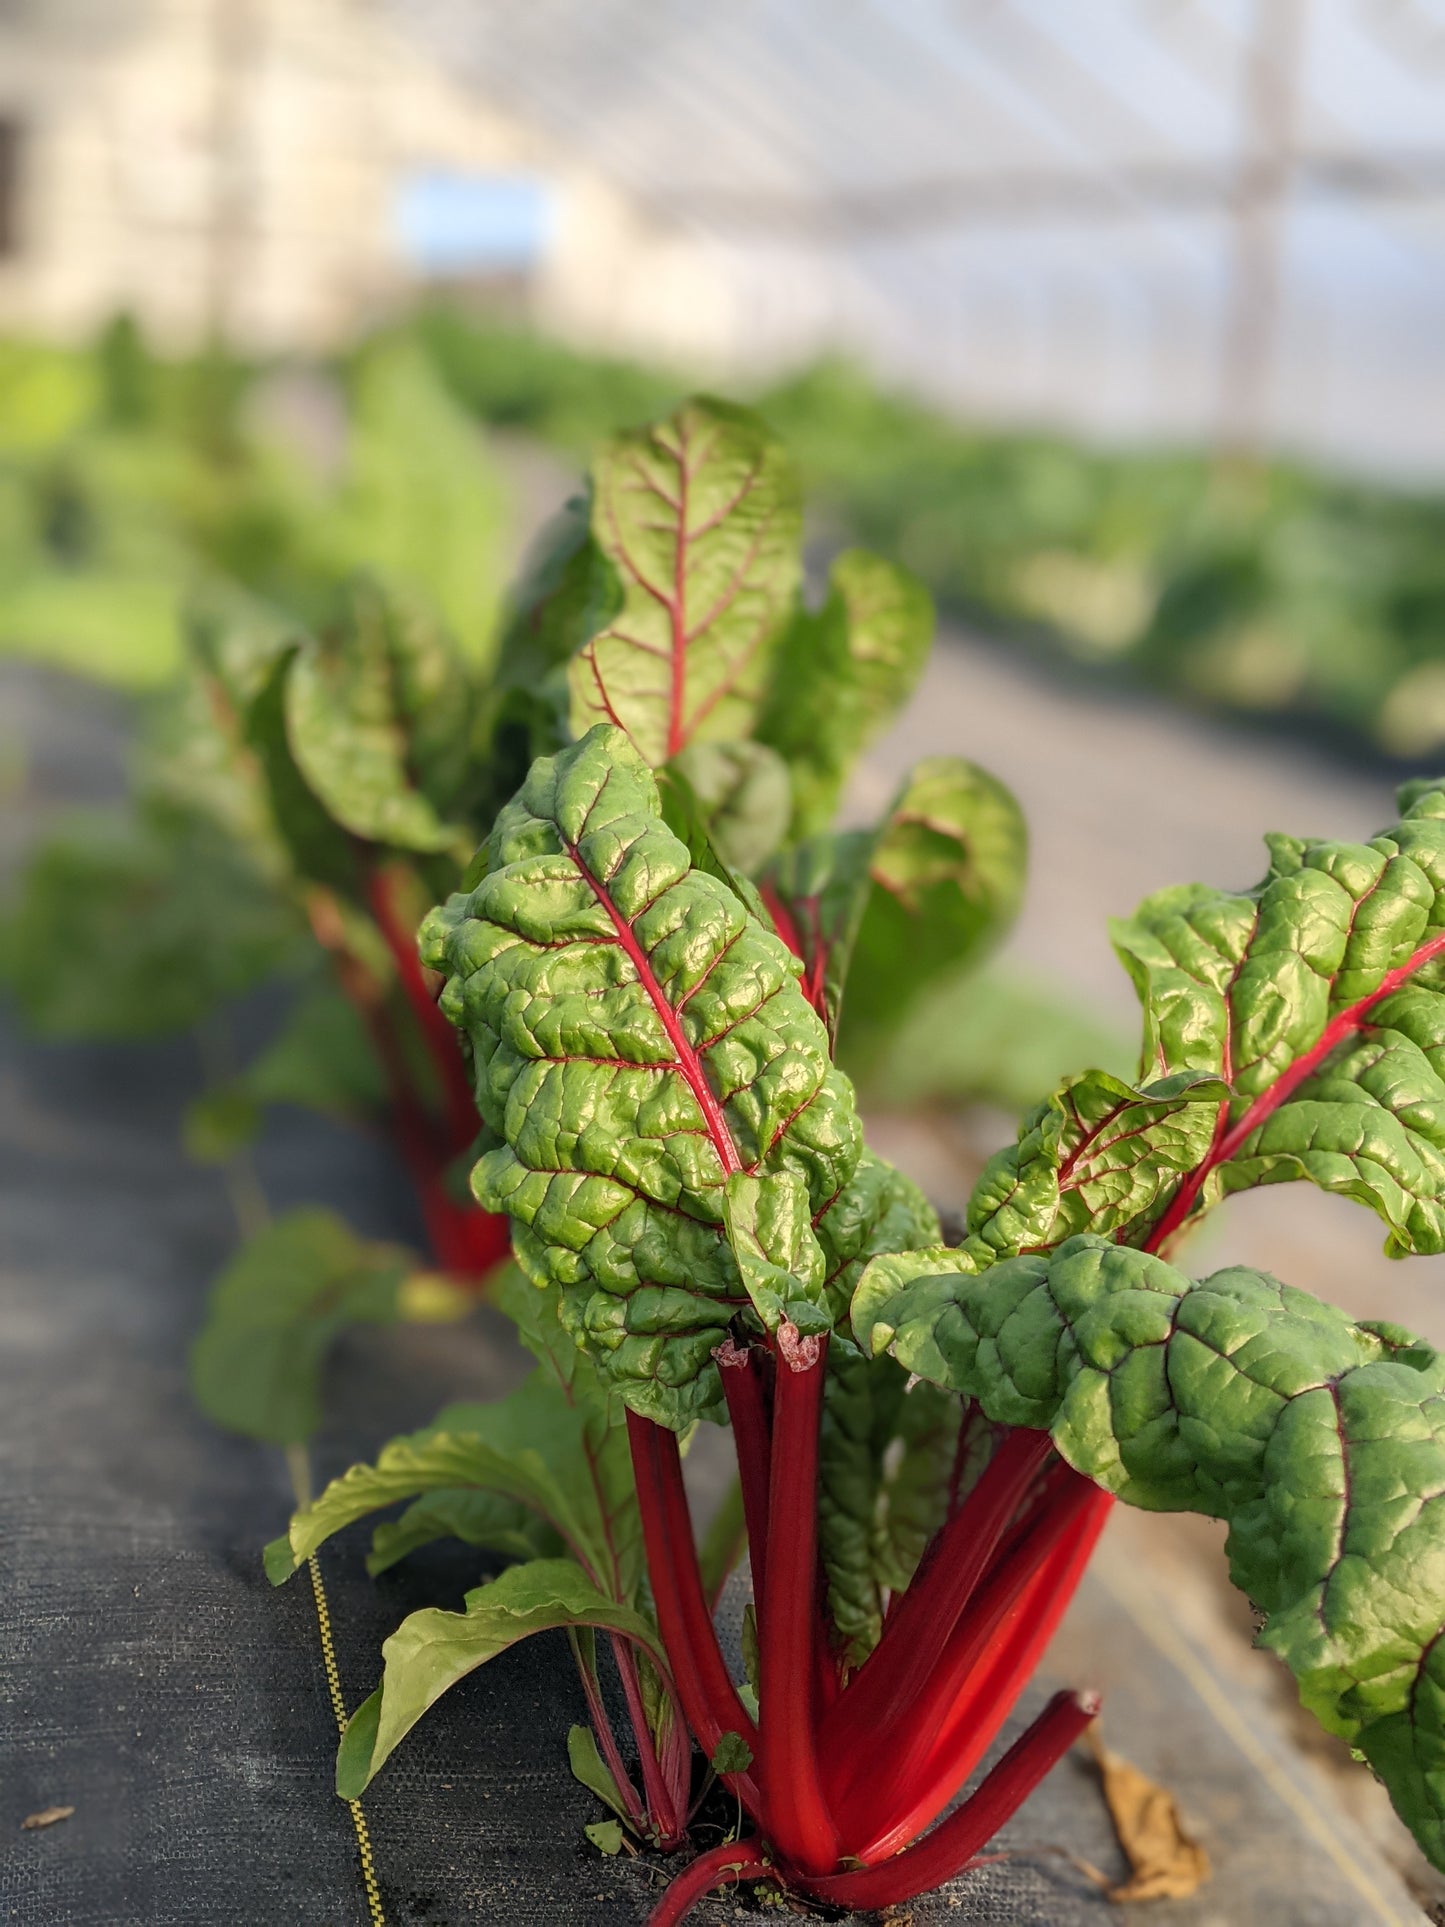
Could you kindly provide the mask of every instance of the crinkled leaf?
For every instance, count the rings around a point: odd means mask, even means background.
[[[727,1731],[720,1736],[709,1762],[712,1771],[719,1774],[725,1774],[746,1772],[753,1762],[753,1752],[739,1732]]]
[[[1161,891],[1113,931],[1117,948],[1138,989],[1144,1014],[1143,1070],[1155,1092],[1186,1077],[1219,1080],[1217,1097],[1200,1080],[1181,1103],[1158,1106],[1151,1117],[1096,1073],[1065,1088],[1022,1127],[1019,1144],[990,1165],[971,1216],[971,1229],[998,1252],[1046,1244],[1087,1226],[1138,1242],[1167,1233],[1232,1190],[1298,1177],[1368,1204],[1387,1224],[1390,1254],[1445,1250],[1445,887],[1445,789],[1412,787],[1401,822],[1364,844],[1270,837],[1270,870],[1256,889],[1235,895],[1197,884]]]
[[[770,1332],[787,1320],[804,1333],[828,1331],[832,1327],[824,1286],[825,1257],[811,1224],[812,1208],[806,1186],[796,1171],[780,1171],[759,1177],[742,1171],[729,1178],[725,1192],[725,1219],[728,1237],[743,1285],[757,1315]]]
[[[422,1495],[469,1491],[496,1495],[527,1508],[559,1534],[574,1557],[609,1591],[624,1598],[635,1589],[642,1564],[626,1441],[620,1427],[589,1437],[586,1419],[566,1390],[541,1368],[505,1397],[492,1403],[447,1408],[428,1429],[390,1441],[373,1464],[353,1466],[292,1518],[287,1535],[267,1550],[267,1570],[276,1583],[285,1578],[334,1533],[388,1504]]]
[[[839,1037],[840,1056],[862,1068],[885,1051],[908,1006],[931,983],[964,966],[1005,933],[1021,901],[1027,854],[1027,837],[1022,815],[1011,793],[995,779],[961,758],[936,756],[915,767],[880,828],[868,857],[871,887],[852,948]]]
[[[605,720],[622,727],[648,762],[662,764],[695,739],[747,738],[762,701],[778,640],[792,616],[801,572],[799,496],[795,473],[781,446],[752,413],[723,402],[699,398],[655,426],[619,436],[604,448],[594,467],[593,536],[623,585],[621,608],[576,656],[569,673],[575,734]]]
[[[362,580],[353,585],[334,622],[303,643],[292,660],[285,688],[285,715],[288,743],[306,783],[340,826],[365,840],[420,852],[451,850],[464,833],[440,813],[455,795],[464,774],[472,721],[471,690],[456,658],[429,617]]]
[[[383,1682],[348,1724],[337,1759],[337,1792],[345,1798],[357,1798],[394,1749],[441,1694],[507,1648],[540,1631],[577,1626],[593,1626],[631,1639],[664,1673],[667,1669],[652,1628],[640,1614],[607,1598],[574,1561],[555,1558],[510,1567],[495,1580],[467,1594],[463,1613],[426,1609],[411,1614],[383,1645]]]
[[[820,612],[799,611],[782,644],[758,736],[781,754],[791,771],[794,803],[791,834],[797,839],[828,829],[855,758],[888,723],[913,690],[927,656],[933,629],[933,603],[924,587],[897,566],[862,550],[839,554],[831,568],[828,598]]]
[[[1445,1356],[1395,1328],[1365,1326],[1262,1273],[1234,1267],[1195,1283],[1158,1257],[1082,1235],[1051,1254],[1013,1258],[971,1275],[966,1256],[881,1258],[860,1290],[855,1328],[866,1350],[889,1349],[905,1368],[976,1399],[993,1420],[1048,1430],[1065,1459],[1107,1490],[1148,1509],[1196,1511],[1228,1521],[1231,1576],[1265,1617],[1261,1638],[1294,1672],[1304,1705],[1365,1755],[1432,1860],[1445,1864],[1445,1613]]]
[[[877,1254],[929,1247],[941,1237],[937,1215],[917,1184],[874,1153],[865,1149],[849,1182],[818,1212],[815,1229],[825,1262],[823,1285],[834,1321],[846,1323],[853,1292],[867,1261]]]
[[[287,1444],[305,1440],[320,1422],[319,1376],[333,1339],[349,1324],[391,1322],[397,1317],[399,1292],[415,1260],[399,1246],[361,1241],[332,1211],[306,1207],[286,1214],[243,1246],[218,1277],[210,1295],[206,1321],[191,1350],[191,1378],[196,1398],[208,1415],[224,1427],[270,1443]]]
[[[678,753],[673,766],[685,775],[699,804],[706,830],[721,859],[733,869],[749,876],[757,873],[778,848],[787,832],[792,803],[788,768],[774,750],[759,742],[703,742],[693,742]]]
[[[1183,1178],[1208,1154],[1227,1085],[1206,1073],[1181,1073],[1139,1089],[1107,1073],[1092,1070],[1071,1079],[1022,1121],[1018,1142],[990,1158],[969,1202],[969,1237],[990,1253],[1006,1256],[1023,1247],[1049,1246],[1086,1229],[1125,1235],[1155,1215]]]
[[[535,1281],[560,1287],[562,1316],[635,1408],[676,1427],[721,1407],[712,1351],[746,1297],[722,1229],[727,1178],[795,1171],[815,1213],[844,1191],[859,1159],[859,1130],[849,1087],[830,1066],[823,1029],[798,990],[795,962],[722,882],[691,867],[686,848],[663,824],[653,776],[622,731],[599,725],[576,747],[538,763],[489,838],[489,874],[428,919],[422,938],[425,961],[448,977],[440,1005],[471,1037],[480,1111],[501,1144],[482,1158],[472,1179],[479,1202],[512,1215],[519,1260]]]
[[[516,1560],[557,1556],[565,1550],[560,1535],[520,1501],[475,1488],[443,1488],[415,1500],[396,1520],[377,1524],[365,1565],[373,1576],[391,1568],[411,1552],[440,1540],[451,1539]],[[295,1569],[288,1540],[283,1540],[273,1562],[283,1578]]]
[[[6,980],[32,1025],[51,1036],[142,1037],[193,1025],[219,1004],[246,991],[303,955],[304,933],[295,912],[235,841],[199,815],[160,805],[144,808],[132,823],[99,814],[75,817],[34,855],[0,933],[0,959]]]

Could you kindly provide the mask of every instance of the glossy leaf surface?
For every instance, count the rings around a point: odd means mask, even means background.
[[[623,732],[600,725],[573,749],[538,763],[490,837],[488,875],[427,920],[423,954],[448,979],[441,1006],[471,1037],[481,1115],[501,1143],[478,1164],[473,1182],[479,1201],[513,1216],[518,1258],[534,1280],[560,1287],[563,1318],[638,1410],[676,1426],[720,1404],[712,1350],[746,1297],[723,1232],[723,1192],[730,1176],[794,1173],[816,1213],[846,1189],[860,1154],[859,1130],[849,1088],[830,1065],[823,1028],[798,991],[795,962],[723,882],[690,866],[687,849],[662,823],[655,780]]]

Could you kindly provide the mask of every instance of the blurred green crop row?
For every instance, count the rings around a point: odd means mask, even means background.
[[[306,398],[286,393],[287,376],[212,356],[162,364],[122,321],[89,353],[0,343],[0,649],[22,649],[136,687],[160,681],[175,661],[177,587],[218,571],[314,622],[319,588],[361,565],[420,583],[468,648],[487,648],[506,551],[507,493],[499,469],[464,417],[527,434],[579,458],[614,429],[657,415],[685,391],[685,379],[437,308],[366,342]],[[752,397],[796,452],[808,493],[837,533],[904,562],[952,607],[1030,645],[1224,710],[1287,720],[1404,763],[1431,758],[1445,741],[1445,495],[1409,494],[1277,462],[1244,472],[1190,451],[1106,452],[1055,436],[970,429],[878,386],[849,365],[827,362]]]
[[[339,396],[315,385],[287,404],[282,377],[214,353],[178,363],[155,360],[124,320],[88,352],[0,342],[0,651],[21,652],[136,690],[162,685],[179,664],[179,610],[193,589],[218,578],[243,585],[310,626],[322,622],[342,584],[361,566],[421,588],[470,654],[491,647],[505,565],[508,492],[483,443],[413,343],[389,341],[355,358]]]

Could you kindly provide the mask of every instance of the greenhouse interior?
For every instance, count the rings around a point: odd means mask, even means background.
[[[531,0],[0,0],[0,1565],[0,1915],[29,1927],[669,1927],[779,1916],[915,1927],[1347,1927],[1445,1920],[1445,3],[1429,0]]]

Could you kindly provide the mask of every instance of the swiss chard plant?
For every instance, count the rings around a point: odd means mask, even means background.
[[[510,1491],[473,1443],[469,1486],[453,1480],[440,1435],[400,1443],[332,1488],[269,1555],[277,1577],[335,1523],[424,1487],[453,1507],[517,1498],[558,1537],[469,1597],[462,1614],[418,1614],[386,1645],[383,1683],[346,1730],[338,1784],[355,1792],[439,1691],[527,1630],[582,1621],[631,1646],[644,1704],[640,1765],[653,1838],[667,1845],[697,1788],[676,1751],[679,1720],[747,1817],[740,1834],[686,1864],[653,1917],[676,1923],[711,1886],[762,1877],[818,1902],[879,1909],[963,1871],[1098,1710],[1092,1695],[1059,1692],[959,1804],[954,1804],[1024,1688],[1081,1575],[1113,1499],[1225,1519],[1230,1569],[1311,1711],[1373,1767],[1431,1859],[1445,1865],[1445,1360],[1397,1326],[1353,1322],[1303,1291],[1241,1266],[1194,1281],[1173,1262],[1176,1244],[1224,1197],[1250,1186],[1299,1178],[1373,1208],[1395,1256],[1445,1250],[1445,783],[1409,786],[1396,824],[1362,845],[1271,837],[1269,871],[1255,890],[1166,889],[1113,933],[1141,1000],[1145,1036],[1136,1080],[1086,1071],[1036,1108],[978,1183],[961,1246],[945,1248],[926,1199],[864,1146],[852,1092],[832,1053],[853,930],[867,927],[846,836],[777,864],[757,890],[732,871],[653,774],[621,707],[571,747],[535,762],[466,882],[424,925],[421,948],[464,1043],[484,1132],[475,1196],[511,1218],[527,1319],[557,1378],[578,1385],[633,1475],[617,1544],[634,1560],[633,1619],[556,1497]],[[730,1425],[755,1594],[737,1673],[714,1626],[718,1565],[697,1550],[680,1455],[699,1422]],[[593,1782],[634,1827],[641,1796],[625,1786],[614,1742]]]
[[[34,860],[5,933],[8,974],[30,1016],[53,1033],[142,1034],[196,1024],[210,1040],[214,1088],[191,1110],[186,1138],[197,1155],[222,1162],[245,1149],[269,1103],[301,1103],[349,1121],[386,1124],[416,1187],[432,1263],[460,1281],[484,1280],[507,1249],[506,1220],[475,1205],[464,1180],[478,1121],[453,1030],[438,1013],[413,937],[424,908],[460,883],[470,854],[536,754],[559,749],[601,715],[620,716],[661,767],[670,816],[778,904],[788,894],[814,963],[810,994],[821,1010],[837,992],[821,960],[841,907],[860,924],[844,1059],[861,1078],[890,1061],[879,1041],[902,1036],[901,1063],[929,1060],[905,1034],[968,974],[1015,910],[1024,832],[1010,797],[970,764],[940,758],[920,769],[879,825],[834,843],[824,835],[855,759],[913,690],[932,637],[929,598],[900,570],[858,550],[838,557],[818,608],[804,602],[799,486],[783,448],[754,415],[718,402],[694,402],[658,427],[617,437],[598,454],[588,488],[543,533],[490,641],[486,632],[485,555],[467,551],[467,523],[487,518],[491,472],[417,366],[403,352],[366,363],[343,489],[326,511],[301,516],[262,595],[218,578],[192,596],[185,628],[185,674],[148,713],[130,821],[92,815],[56,837]],[[392,1246],[375,1250],[314,1208],[262,1227],[220,1281],[195,1366],[202,1402],[223,1424],[285,1443],[317,1408],[316,1377],[327,1340],[345,1323],[437,1309]],[[283,1028],[247,1063],[216,1046],[226,1000],[281,973],[296,986]],[[78,901],[107,970],[69,938]],[[374,562],[366,575],[349,567],[360,545]],[[915,953],[906,976],[896,968],[901,942]]]
[[[747,413],[710,401],[609,446],[595,467],[592,497],[566,517],[513,632],[536,672],[505,695],[498,714],[528,745],[551,729],[565,763],[602,740],[624,746],[658,813],[658,837],[741,914],[738,951],[716,980],[735,999],[738,967],[755,968],[749,931],[787,927],[805,958],[802,987],[788,980],[807,1038],[842,1048],[865,1075],[920,995],[969,965],[1006,927],[1018,901],[1025,842],[1017,806],[1001,786],[961,758],[922,764],[877,825],[840,834],[828,830],[853,759],[911,691],[931,637],[929,601],[901,571],[857,551],[839,557],[819,608],[803,603],[797,486],[777,444]],[[371,1565],[378,1571],[426,1541],[452,1536],[516,1563],[471,1596],[465,1618],[435,1610],[413,1615],[386,1646],[386,1681],[350,1726],[337,1784],[355,1796],[439,1693],[512,1642],[551,1625],[568,1628],[592,1724],[575,1728],[568,1747],[574,1769],[640,1837],[676,1846],[696,1803],[685,1707],[659,1633],[628,1444],[627,1400],[532,1289],[510,1277],[495,1297],[539,1361],[528,1381],[499,1405],[455,1408],[330,1486],[267,1555],[273,1578],[286,1578],[333,1532],[406,1497],[410,1510],[376,1528]],[[899,1422],[922,1432],[899,1482],[888,1570],[908,1570],[929,1530],[951,1401],[915,1398]],[[743,1486],[722,1501],[701,1550],[700,1585],[713,1603],[744,1543]],[[596,1633],[605,1633],[633,1734],[641,1786],[634,1784],[609,1721],[597,1658]],[[937,1227],[920,1199],[878,1167],[875,1191],[844,1210]],[[727,1249],[709,1229],[695,1246],[698,1263],[727,1265]],[[718,1769],[748,1749],[739,1731],[708,1752]],[[842,971],[851,957],[855,1001],[840,1031]],[[437,985],[451,966],[429,939],[422,956]],[[493,1144],[492,1121],[483,1113],[481,1149]],[[651,1241],[671,1221],[636,1227]],[[892,1436],[880,1416],[876,1452]],[[871,1609],[859,1598],[861,1638]],[[486,872],[486,848],[467,874]]]

